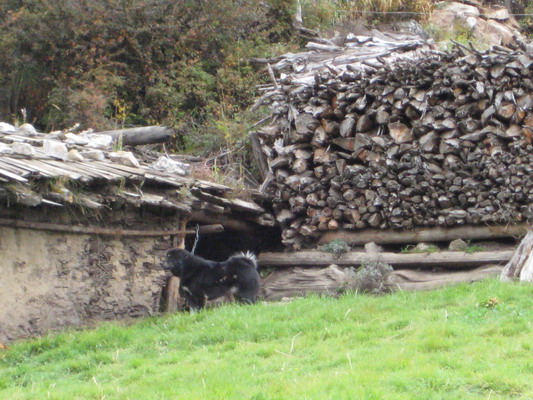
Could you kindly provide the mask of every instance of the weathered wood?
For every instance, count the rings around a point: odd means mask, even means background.
[[[268,183],[267,192],[273,196],[276,213],[283,213],[282,236],[284,244],[293,249],[313,247],[324,231],[358,231],[372,227],[384,231],[393,230],[392,235],[400,238],[382,240],[374,238],[346,240],[344,233],[328,233],[328,240],[335,238],[356,242],[378,241],[396,243],[450,239],[438,236],[407,238],[412,229],[463,227],[468,231],[452,238],[478,238],[466,227],[475,226],[522,224],[530,218],[533,187],[531,176],[533,132],[531,85],[533,58],[517,49],[506,52],[493,50],[481,51],[459,44],[449,53],[429,52],[414,62],[405,58],[399,62],[390,50],[402,47],[399,42],[373,31],[374,37],[353,37],[349,43],[355,54],[346,49],[333,60],[326,52],[291,55],[287,77],[271,99],[274,133],[260,136],[261,147],[272,168],[275,179]],[[296,148],[313,149],[313,157],[304,161],[291,150]],[[495,234],[480,233],[481,238],[513,235],[515,233]],[[293,205],[295,196],[305,197],[307,204]],[[298,56],[305,58],[305,68],[297,70]],[[352,55],[357,63],[347,63]],[[375,54],[383,51],[391,57]]]
[[[123,145],[129,145],[133,146],[146,144],[167,142],[175,133],[172,128],[164,126],[149,126],[145,127],[141,127],[108,131],[98,132],[96,133],[112,136],[116,142],[121,140]]]
[[[195,188],[191,188],[190,192],[197,197],[203,200],[208,201],[213,204],[216,204],[224,207],[228,207],[236,211],[245,212],[258,215],[266,212],[264,208],[254,203],[238,199],[230,199],[219,197],[214,196],[210,194],[204,192],[199,189]]]
[[[261,287],[262,295],[265,300],[273,301],[280,300],[285,297],[303,296],[309,293],[316,293],[330,295],[337,295],[346,281],[346,275],[342,269],[334,265],[324,269],[311,269],[295,268],[291,270],[279,271],[275,271],[263,280]]]
[[[385,283],[390,290],[412,291],[431,290],[440,288],[446,286],[462,283],[468,283],[477,281],[500,275],[503,267],[490,265],[481,267],[471,270],[466,271],[440,272],[433,272],[410,270],[398,270],[394,271],[387,276]]]
[[[323,267],[335,264],[341,266],[356,266],[373,262],[383,262],[396,267],[423,268],[433,268],[438,267],[456,269],[469,268],[489,264],[507,263],[513,255],[514,251],[500,251],[471,253],[457,252],[419,253],[412,254],[382,253],[350,252],[344,253],[339,256],[330,253],[315,251],[301,251],[289,253],[261,253],[258,258],[259,265],[267,267]]]
[[[167,284],[164,290],[164,309],[163,311],[171,313],[182,310],[185,302],[179,293],[180,279],[172,275],[168,280]]]
[[[355,231],[345,231],[327,232],[322,235],[317,243],[322,244],[328,243],[333,240],[342,240],[350,244],[361,245],[372,242],[380,244],[406,244],[424,242],[429,242],[450,241],[460,238],[464,240],[472,240],[489,239],[511,237],[517,237],[525,234],[529,228],[528,224],[513,225],[475,226],[465,226],[445,228],[440,227],[430,228],[418,228],[415,230],[406,230],[402,231],[370,229]]]
[[[319,269],[292,268],[288,270],[279,270],[272,273],[262,281],[262,294],[265,300],[274,301],[288,298],[304,296],[311,293],[333,296],[337,296],[350,286],[350,278],[343,269],[334,264],[327,268]],[[410,291],[431,290],[461,283],[473,282],[497,276],[501,273],[503,267],[496,265],[487,265],[475,269],[464,271],[451,271],[435,272],[412,270],[396,270],[387,275],[385,282],[386,287],[391,291],[401,290]]]
[[[144,237],[160,237],[181,235],[183,229],[169,230],[130,230],[107,228],[89,226],[65,225],[52,223],[36,222],[31,221],[15,220],[0,218],[0,225],[14,228],[18,228],[56,232],[79,234],[91,234],[105,236],[121,236]],[[218,223],[213,225],[205,225],[200,227],[200,233],[204,235],[223,232],[224,227]],[[191,229],[185,231],[186,235],[195,235],[197,230]]]
[[[190,222],[193,223],[218,224],[222,225],[226,229],[244,232],[257,233],[256,225],[243,220],[231,217],[227,215],[211,214],[207,212],[201,210],[193,211],[190,217]]]
[[[529,231],[528,233],[521,242],[512,258],[502,272],[501,279],[505,281],[516,279],[527,282],[533,283],[533,231]]]

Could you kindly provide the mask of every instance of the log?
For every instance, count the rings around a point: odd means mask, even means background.
[[[497,266],[489,265],[466,271],[440,272],[433,272],[410,270],[398,270],[394,271],[387,276],[385,284],[390,290],[411,291],[420,291],[437,289],[446,286],[462,283],[468,283],[477,281],[500,275],[502,270],[502,266]]]
[[[367,243],[374,242],[380,244],[407,244],[423,242],[430,242],[451,241],[459,238],[465,240],[472,240],[489,239],[522,236],[529,230],[529,224],[519,224],[502,226],[498,225],[490,226],[465,226],[446,228],[437,227],[433,228],[421,228],[409,231],[407,230],[403,231],[371,229],[356,231],[347,231],[327,232],[320,237],[318,244],[325,244],[335,240],[342,240],[350,244],[357,245],[363,245]]]
[[[443,268],[458,269],[471,268],[489,264],[497,264],[509,262],[515,251],[499,251],[470,253],[458,252],[418,253],[412,254],[382,253],[348,252],[337,256],[331,253],[315,251],[302,251],[289,253],[261,253],[258,258],[259,264],[264,267],[325,267],[335,264],[341,266],[357,266],[373,262],[381,262],[389,264],[394,267],[413,268]]]
[[[181,297],[179,293],[180,279],[172,275],[168,280],[166,287],[164,289],[164,300],[163,311],[171,313],[182,310],[184,306],[184,298]]]
[[[53,223],[47,223],[0,218],[0,226],[5,226],[15,228],[50,231],[51,232],[56,232],[78,234],[91,234],[105,236],[118,236],[141,237],[153,237],[176,236],[181,235],[183,231],[179,229],[169,230],[128,230],[90,226],[70,225],[65,225]],[[224,227],[219,224],[201,226],[199,232],[204,235],[223,232]],[[196,235],[196,229],[185,230],[185,235]]]
[[[311,293],[333,296],[340,295],[350,284],[350,279],[342,268],[334,265],[323,269],[314,269],[294,268],[289,270],[275,271],[262,281],[262,297],[269,301],[276,301],[285,298],[299,297]],[[456,271],[436,272],[409,270],[398,270],[388,274],[385,280],[386,287],[391,291],[411,291],[432,290],[447,286],[478,281],[499,275],[504,267],[495,265],[489,265],[466,271]]]
[[[189,221],[193,223],[216,224],[220,224],[226,229],[244,232],[257,233],[256,225],[240,219],[230,217],[225,215],[217,214],[211,214],[202,210],[192,211],[192,213]]]
[[[285,297],[303,296],[309,293],[315,293],[329,295],[335,295],[339,294],[346,281],[346,276],[343,270],[333,265],[324,269],[309,269],[295,268],[291,270],[279,271],[275,271],[263,280],[262,285],[262,297],[266,300],[273,301],[280,300]]]
[[[533,231],[530,231],[523,239],[512,258],[502,271],[501,276],[501,280],[505,281],[514,280],[518,280],[533,283]]]
[[[148,126],[146,127],[141,127],[108,131],[98,132],[96,133],[112,136],[115,142],[119,142],[122,136],[122,144],[134,146],[138,145],[167,142],[175,133],[172,128],[164,126]]]

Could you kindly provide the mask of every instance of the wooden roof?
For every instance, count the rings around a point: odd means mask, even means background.
[[[273,218],[263,207],[253,201],[234,199],[233,190],[227,186],[157,169],[137,155],[139,167],[121,164],[108,157],[113,148],[97,149],[88,144],[83,146],[64,141],[53,134],[38,133],[31,137],[18,134],[0,134],[0,143],[11,146],[15,143],[23,143],[31,146],[33,155],[28,155],[13,153],[2,153],[0,146],[0,199],[9,197],[11,203],[28,206],[46,205],[60,207],[69,202],[68,197],[57,193],[43,193],[35,189],[38,183],[62,179],[83,189],[84,194],[88,196],[89,208],[98,208],[110,200],[120,198],[127,203],[137,206],[148,206],[173,209],[193,220],[208,223],[226,219],[230,221],[235,220],[237,228],[239,220],[244,220],[248,223],[270,226],[274,225]],[[75,149],[81,151],[101,150],[106,157],[102,160],[86,159],[80,160],[65,160],[46,153],[43,146],[45,140],[64,143],[68,150]],[[121,187],[105,196],[91,194],[101,193],[101,187]],[[262,197],[258,193],[252,191],[252,196]]]

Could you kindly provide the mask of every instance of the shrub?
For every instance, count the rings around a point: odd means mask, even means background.
[[[344,241],[339,239],[334,239],[336,240],[333,240],[327,244],[317,247],[321,251],[332,253],[336,255],[335,256],[339,257],[340,255],[349,251],[350,250],[350,246]]]
[[[389,290],[385,283],[387,275],[393,271],[393,267],[388,264],[380,262],[372,262],[367,264],[363,264],[359,269],[352,268],[348,268],[345,270],[347,277],[347,282],[345,288],[347,290],[351,290],[363,293],[376,294],[380,294],[389,292]]]

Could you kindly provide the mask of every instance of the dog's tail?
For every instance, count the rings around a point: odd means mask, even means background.
[[[248,260],[254,265],[255,269],[259,269],[258,268],[257,258],[255,254],[250,251],[245,251],[247,252],[240,252],[235,254],[231,257],[229,258],[244,258]]]
[[[255,254],[250,251],[245,251],[247,252],[240,252],[235,255],[246,258],[254,262],[255,263],[257,263],[257,258]]]

